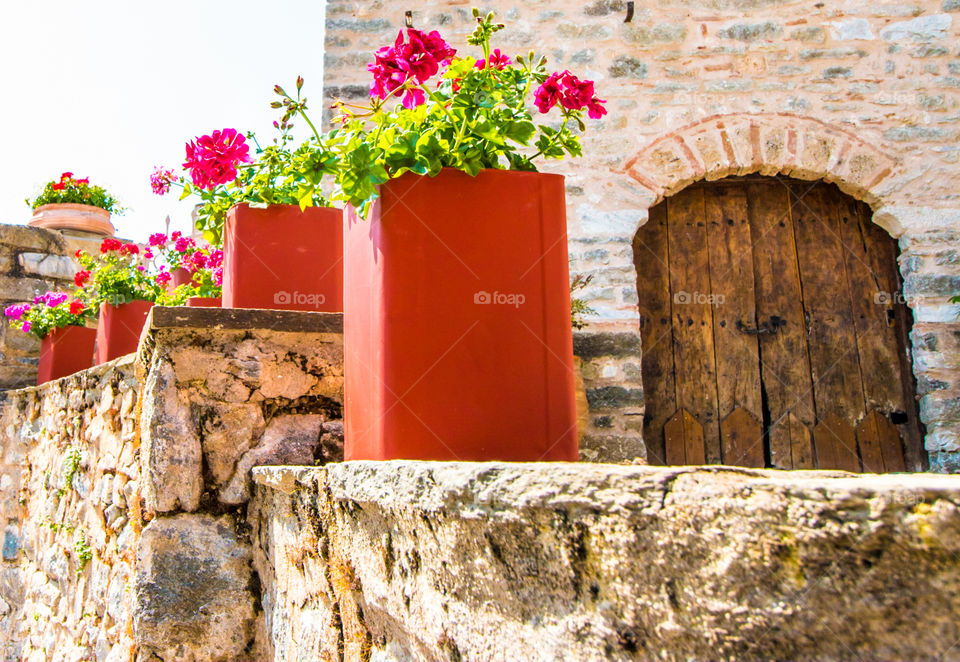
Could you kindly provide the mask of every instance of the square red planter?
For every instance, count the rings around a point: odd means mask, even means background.
[[[139,340],[146,318],[154,304],[148,301],[136,300],[116,306],[101,302],[96,339],[95,363],[98,365],[130,353],[137,351]]]
[[[37,383],[38,385],[67,376],[88,368],[93,365],[94,352],[97,329],[75,326],[68,326],[53,330],[42,339],[38,369]]]
[[[347,210],[344,230],[345,459],[420,459],[425,460],[576,461],[578,457],[563,176],[559,175],[489,170],[475,177],[447,169],[435,178],[407,174],[384,185],[367,221]]]
[[[229,209],[224,231],[224,276],[222,294],[223,308],[254,308],[296,310],[316,312],[339,312],[343,310],[343,213],[340,209],[311,207],[303,210],[294,205],[279,205],[253,209],[244,203]]]

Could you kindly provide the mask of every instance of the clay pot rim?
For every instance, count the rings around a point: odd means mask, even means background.
[[[66,209],[78,211],[86,211],[94,213],[98,215],[105,215],[108,219],[112,214],[105,209],[92,205],[77,203],[49,203],[32,209],[34,215],[42,211],[49,210]]]

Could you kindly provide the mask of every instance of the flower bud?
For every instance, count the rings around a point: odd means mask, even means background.
[[[296,86],[297,84],[297,90],[299,91],[302,87],[304,83],[304,80],[302,76],[298,76],[297,79]]]

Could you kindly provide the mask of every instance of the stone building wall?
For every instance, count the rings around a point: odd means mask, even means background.
[[[0,310],[13,303],[29,302],[37,295],[53,289],[74,290],[73,277],[77,267],[72,258],[77,249],[95,250],[99,240],[68,236],[56,231],[17,225],[0,225]],[[40,344],[36,337],[10,328],[7,318],[0,316],[0,390],[34,385]]]
[[[960,291],[960,193],[960,2],[947,0],[812,3],[795,0],[671,0],[637,3],[630,23],[624,0],[555,1],[537,0],[425,0],[408,6],[381,1],[327,0],[324,94],[351,100],[366,99],[369,79],[365,66],[376,49],[394,39],[410,9],[414,27],[438,30],[459,49],[472,29],[471,6],[496,11],[508,27],[495,38],[508,55],[533,49],[548,56],[550,69],[569,68],[593,80],[610,113],[600,121],[591,121],[583,138],[584,158],[543,167],[566,174],[571,271],[595,275],[586,296],[598,314],[585,332],[601,344],[608,333],[638,333],[637,289],[632,240],[652,205],[697,180],[755,173],[832,181],[874,209],[875,221],[900,240],[904,293],[914,315],[914,364],[932,469],[960,471],[960,385],[957,307],[946,300]],[[599,378],[584,374],[593,413],[585,436],[589,448],[643,448],[630,413],[642,406],[642,388],[632,376],[637,356],[601,362]],[[624,409],[606,407],[612,386],[634,392]]]

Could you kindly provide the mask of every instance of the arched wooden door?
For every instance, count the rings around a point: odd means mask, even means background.
[[[910,313],[902,301],[895,240],[870,221],[871,211],[830,184],[777,177],[748,177],[695,184],[656,206],[634,240],[643,351],[642,370],[646,406],[644,437],[651,463],[676,464],[719,463],[755,467],[839,469],[880,472],[921,470],[925,463],[908,350]]]

